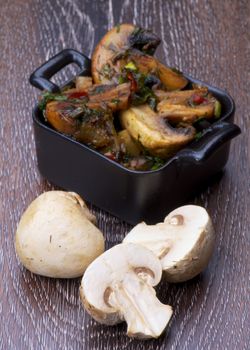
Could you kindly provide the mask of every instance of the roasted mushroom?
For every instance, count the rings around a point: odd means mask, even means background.
[[[208,89],[205,87],[201,87],[196,89],[177,91],[168,91],[157,89],[154,90],[154,94],[155,94],[159,102],[165,100],[166,100],[171,104],[184,104],[182,105],[193,104],[198,103],[199,104],[203,102],[204,98],[208,96]]]
[[[113,28],[107,33],[105,35],[96,47],[92,57],[92,74],[95,83],[104,83],[108,84],[119,81],[124,68],[132,62],[136,67],[140,73],[155,75],[162,83],[166,89],[171,90],[181,89],[186,86],[187,80],[181,73],[165,66],[156,59],[150,55],[154,53],[154,52],[160,41],[154,34],[148,31],[129,24],[123,24],[118,27]]]
[[[96,108],[101,107],[105,108],[107,107],[114,111],[123,110],[128,108],[128,102],[130,95],[130,83],[119,84],[121,85],[114,84],[116,85],[95,85],[90,89],[88,90],[88,94],[89,100],[87,104],[88,108]]]
[[[112,62],[113,58],[118,59],[125,55],[127,50],[131,48],[136,48],[140,50],[145,53],[153,54],[160,42],[160,39],[156,35],[149,31],[135,26],[131,24],[122,24],[115,27],[106,33],[94,50],[92,57],[92,73],[93,79],[95,83],[105,83],[109,84],[112,72],[115,68]]]
[[[169,104],[167,100],[160,102],[157,106],[157,111],[159,115],[165,118],[173,123],[178,123],[182,122],[192,124],[199,119],[203,118],[208,119],[212,118],[214,115],[214,110],[215,102],[209,102],[203,105],[193,106],[194,107],[175,104]]]
[[[178,123],[182,122],[192,124],[199,119],[203,118],[208,119],[215,117],[218,117],[218,107],[219,101],[214,98],[208,91],[207,88],[200,88],[200,89],[171,92],[159,91],[155,90],[154,92],[157,97],[160,101],[157,106],[157,110],[160,115],[168,120],[173,123]]]
[[[145,75],[149,75],[154,76],[159,79],[163,86],[167,90],[176,90],[184,88],[188,82],[186,78],[182,74],[182,73],[175,69],[170,68],[164,65],[155,58],[149,55],[147,55],[137,50],[132,50],[128,52],[128,53],[124,61],[124,65],[120,65],[125,67],[131,62],[133,62],[137,70]]]
[[[135,140],[139,141],[144,148],[151,154],[159,157],[166,158],[171,155],[193,139],[195,134],[195,129],[191,126],[176,128],[171,127],[164,119],[156,113],[147,105],[141,105],[143,106],[133,107],[125,111],[121,112],[120,117],[121,123],[124,128],[126,128],[129,133]]]
[[[67,101],[59,102],[61,101],[53,101],[46,104],[45,115],[48,122],[58,131],[73,137],[77,140],[98,149],[105,147],[115,147],[117,141],[116,140],[117,135],[113,123],[113,118],[112,114],[109,110],[101,109],[90,109],[83,104],[78,104]]]

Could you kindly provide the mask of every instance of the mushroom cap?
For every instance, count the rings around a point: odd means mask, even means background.
[[[155,286],[160,282],[162,274],[161,264],[158,258],[149,250],[141,246],[130,243],[128,244],[119,244],[106,251],[89,265],[85,272],[81,282],[80,293],[82,301],[86,309],[92,316],[96,320],[101,323],[113,325],[124,320],[121,310],[109,304],[109,297],[112,291],[130,275],[137,277],[151,286]]]
[[[17,228],[15,242],[16,252],[22,263],[27,269],[34,273],[45,276],[60,278],[72,278],[82,276],[84,271],[89,264],[93,260],[104,251],[104,239],[102,234],[98,228],[93,224],[96,220],[94,216],[90,212],[81,197],[72,192],[56,191],[50,191],[42,194],[31,203],[22,216]]]
[[[142,245],[152,250],[161,261],[163,271],[165,277],[168,282],[181,282],[189,280],[199,274],[207,265],[213,251],[215,239],[215,234],[211,220],[206,210],[200,206],[188,205],[176,209],[169,214],[165,219],[163,223],[159,223],[155,225],[149,225],[141,223],[134,227],[125,238],[123,242],[131,242]]]

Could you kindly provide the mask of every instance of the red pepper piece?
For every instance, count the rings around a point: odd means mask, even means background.
[[[202,96],[195,94],[192,96],[192,100],[195,105],[199,105],[205,101],[205,100]]]
[[[82,99],[80,98],[88,96],[87,92],[83,91],[78,91],[76,92],[71,93],[68,95],[68,99],[72,99],[76,98],[77,99]]]
[[[131,82],[131,92],[133,92],[137,91],[138,87],[137,88],[137,83],[132,73],[130,72],[127,73],[127,77]]]

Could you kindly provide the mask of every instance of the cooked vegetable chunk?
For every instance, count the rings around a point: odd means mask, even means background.
[[[46,119],[56,130],[73,137],[77,140],[85,143],[95,148],[100,148],[110,146],[114,147],[116,142],[116,132],[114,128],[112,113],[107,110],[97,109],[90,109],[82,104],[73,104],[67,101],[63,102],[53,101],[47,104],[45,112]]]
[[[128,110],[122,112],[120,117],[123,127],[126,128],[132,137],[140,142],[144,148],[150,152],[150,154],[164,158],[168,157],[178,150],[194,138],[195,130],[191,125],[184,128],[174,128],[167,124],[163,118],[156,113],[147,105],[137,107],[133,107]]]
[[[180,73],[165,66],[156,59],[150,55],[154,53],[154,52],[160,41],[154,34],[149,31],[134,26],[132,25],[124,24],[120,26],[118,31],[116,27],[112,29],[107,33],[105,35],[97,46],[92,57],[92,74],[95,83],[102,83],[109,84],[112,82],[117,82],[124,68],[131,66],[132,62],[140,72],[145,74],[149,73],[158,77],[166,89],[171,90],[181,89],[185,87],[187,83],[187,79]]]
[[[92,73],[93,79],[95,83],[104,83],[109,84],[111,80],[111,76],[114,72],[115,69],[112,63],[112,59],[116,58],[130,48],[136,48],[142,50],[143,52],[153,54],[156,48],[160,44],[160,39],[156,35],[151,32],[147,30],[136,27],[131,24],[122,24],[115,27],[108,32],[104,36],[96,47],[92,56]]]
[[[208,119],[213,117],[214,115],[214,103],[212,102],[202,105],[192,107],[175,104],[169,104],[167,100],[159,103],[157,107],[157,110],[160,116],[164,117],[168,120],[174,123],[184,122],[187,123],[191,124],[198,120],[199,119],[204,118]]]

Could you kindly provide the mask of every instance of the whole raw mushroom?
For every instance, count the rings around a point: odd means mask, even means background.
[[[215,234],[211,220],[207,212],[203,207],[192,205],[180,207],[173,211],[165,218],[164,222],[153,225],[148,225],[143,222],[135,226],[128,234],[123,241],[125,243],[132,243],[139,244],[153,251],[156,256],[160,259],[165,277],[168,282],[183,282],[193,278],[205,269],[208,263],[213,251],[215,239]]]
[[[95,216],[91,214],[86,205],[80,196],[73,192],[55,191],[50,191],[42,194],[31,203],[22,216],[17,228],[15,242],[16,251],[19,258],[23,265],[29,270],[34,273],[45,276],[59,278],[72,278],[82,276],[88,265],[98,256],[104,252],[104,239],[102,233],[95,225]]]

